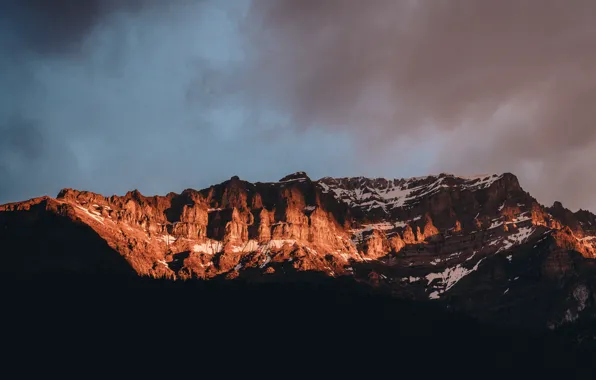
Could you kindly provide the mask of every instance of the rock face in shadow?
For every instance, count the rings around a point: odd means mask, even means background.
[[[448,174],[408,179],[329,178],[313,181],[302,171],[270,183],[249,183],[237,177],[202,190],[186,190],[161,196],[145,196],[135,189],[122,196],[104,196],[86,191],[63,189],[55,199],[46,197],[0,206],[0,236],[6,247],[4,272],[21,274],[44,273],[99,273],[122,274],[169,280],[241,280],[281,282],[311,272],[334,278],[347,277],[403,299],[428,300],[482,319],[506,324],[512,321],[528,326],[556,327],[595,316],[596,309],[593,259],[596,255],[596,216],[588,211],[571,212],[558,203],[545,208],[523,189],[513,174],[460,177]]]
[[[80,274],[111,276],[136,276],[136,273],[119,252],[111,248],[102,237],[87,224],[72,219],[74,215],[73,206],[58,203],[50,198],[38,198],[18,205],[9,212],[0,212],[0,240],[2,244],[2,263],[0,270],[5,275],[15,275],[19,277],[28,277],[43,273]]]
[[[506,367],[509,372],[530,377],[549,373],[544,367],[571,367],[576,374],[581,372],[576,363],[588,363],[594,348],[588,340],[578,348],[574,337],[586,335],[583,329],[537,332],[501,328],[482,323],[432,302],[403,300],[345,277],[332,279],[320,273],[304,272],[283,281],[262,277],[258,282],[241,280],[209,281],[171,281],[159,279],[103,280],[86,276],[40,277],[27,283],[25,289],[0,281],[9,295],[3,300],[12,312],[5,315],[5,323],[12,327],[2,335],[5,343],[38,339],[49,346],[56,341],[66,342],[67,349],[42,351],[44,358],[52,358],[54,352],[62,358],[69,347],[85,355],[105,354],[105,342],[112,352],[136,363],[146,360],[147,354],[172,343],[172,336],[163,331],[183,332],[183,339],[201,343],[189,355],[200,355],[202,363],[218,356],[225,361],[245,359],[248,365],[267,353],[268,367],[287,371],[289,358],[302,357],[306,348],[311,356],[324,358],[323,367],[327,364],[334,374],[353,374],[356,368],[363,368],[368,375],[374,369],[383,368],[388,374],[395,370],[395,357],[409,366],[433,371],[442,376],[451,369],[460,374],[463,366],[475,374],[481,370]],[[259,341],[258,349],[225,351],[232,342],[245,342],[251,347]],[[356,364],[343,364],[346,356],[358,352]],[[321,364],[316,362],[311,370],[320,370]],[[428,352],[430,346],[444,349]]]

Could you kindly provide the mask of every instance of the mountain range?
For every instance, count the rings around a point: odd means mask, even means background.
[[[190,189],[161,196],[146,196],[135,190],[120,196],[105,196],[87,191],[64,189],[54,198],[47,196],[0,206],[0,237],[4,250],[1,269],[5,278],[28,279],[44,276],[101,276],[187,283],[201,280],[281,284],[294,282],[347,281],[400,300],[425,302],[493,325],[537,329],[555,329],[568,324],[591,320],[596,313],[596,215],[583,209],[573,213],[558,202],[549,207],[542,205],[520,186],[517,177],[509,173],[468,177],[444,174],[406,179],[366,178],[362,177],[310,179],[305,172],[297,172],[274,182],[246,182],[237,177],[201,190]]]

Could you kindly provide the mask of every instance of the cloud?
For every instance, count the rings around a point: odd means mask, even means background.
[[[301,0],[258,0],[253,2],[247,28],[256,53],[253,67],[243,88],[259,89],[260,102],[288,113],[297,128],[321,127],[331,130],[346,130],[357,136],[366,151],[377,151],[406,136],[422,141],[434,138],[446,142],[432,168],[457,172],[480,171],[513,171],[520,175],[522,183],[544,202],[559,194],[572,208],[587,204],[596,209],[596,200],[590,188],[596,181],[596,174],[590,174],[590,163],[596,159],[596,150],[591,149],[596,141],[596,53],[595,2],[580,0],[564,4],[559,1],[529,0],[480,1],[380,0],[369,2],[350,0],[307,1]],[[584,186],[565,192],[570,185],[563,180],[570,174],[582,179]],[[582,160],[576,157],[581,150]]]
[[[40,123],[25,118],[21,115],[11,115],[6,124],[0,126],[0,194],[8,199],[21,199],[25,197],[33,197],[43,195],[34,191],[51,186],[58,186],[67,187],[73,176],[77,176],[77,160],[66,143],[59,138],[54,138],[50,135],[45,134],[40,128]]]
[[[236,27],[246,5],[241,1],[197,1],[135,2],[136,7],[126,6],[126,2],[90,2],[82,8],[74,2],[51,2],[62,6],[42,14],[39,3],[28,7],[14,3],[10,17],[14,21],[0,37],[0,46],[13,48],[12,53],[0,56],[0,170],[0,203],[46,194],[55,195],[62,187],[71,187],[108,194],[123,193],[136,187],[146,194],[162,194],[190,187],[201,188],[227,179],[237,174],[246,179],[265,181],[277,180],[291,171],[307,170],[314,176],[322,176],[350,161],[351,138],[342,134],[316,130],[299,133],[288,126],[286,118],[273,110],[260,112],[241,103],[241,97],[232,91],[229,80],[245,73],[242,64],[244,53]],[[50,47],[36,42],[44,38],[40,31],[17,25],[24,16],[36,18],[47,29],[58,22],[57,17],[64,14],[69,27],[60,32],[48,31]],[[80,18],[87,8],[91,14]]]
[[[95,26],[112,13],[123,11],[136,12],[148,6],[156,6],[158,2],[151,0],[87,0],[83,1],[69,0],[7,0],[3,3],[4,13],[3,21],[10,24],[10,29],[18,39],[20,49],[24,48],[36,53],[45,54],[59,54],[72,53],[81,49],[85,39]]]
[[[511,171],[518,174],[524,187],[546,204],[558,198],[571,208],[596,208],[596,199],[590,190],[596,183],[591,164],[596,158],[595,106],[596,96],[596,6],[593,1],[515,0],[490,1],[378,0],[226,0],[106,0],[70,1],[15,0],[3,2],[0,27],[0,67],[0,124],[9,135],[31,124],[28,134],[39,137],[39,150],[0,143],[0,170],[13,176],[0,190],[0,202],[22,199],[24,194],[53,193],[67,185],[106,193],[123,192],[136,187],[147,193],[163,193],[181,188],[205,186],[237,174],[250,180],[274,180],[293,170],[306,170],[313,177],[329,175],[408,176],[446,171],[460,173]],[[31,182],[13,173],[33,172],[43,165],[52,174]],[[13,161],[30,153],[32,159]]]

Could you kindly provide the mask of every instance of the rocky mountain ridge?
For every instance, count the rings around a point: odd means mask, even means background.
[[[50,248],[38,245],[31,255],[22,240],[35,239],[37,232],[27,235],[25,231],[47,231],[57,222],[84,227],[85,234],[94,237],[82,239],[78,230],[60,238],[61,252],[75,249],[63,269],[81,271],[102,268],[109,272],[113,266],[124,272],[131,268],[137,275],[178,280],[222,278],[286,278],[297,272],[316,271],[333,277],[347,276],[389,291],[402,298],[433,300],[467,312],[476,317],[532,325],[555,326],[594,314],[595,294],[596,216],[588,211],[571,212],[557,202],[551,207],[544,207],[523,189],[513,174],[460,177],[448,174],[397,180],[358,178],[323,178],[314,182],[302,171],[272,183],[249,183],[236,177],[205,189],[148,197],[135,190],[124,195],[106,197],[92,192],[63,189],[56,198],[45,197],[0,206],[0,231],[13,252],[4,271],[44,271],[43,265],[32,265],[32,261],[53,263]],[[105,248],[105,262],[101,253],[95,254],[93,264],[71,264],[87,258],[85,252],[97,249],[98,244]],[[59,271],[60,259],[45,269]],[[57,239],[53,232],[47,239]]]

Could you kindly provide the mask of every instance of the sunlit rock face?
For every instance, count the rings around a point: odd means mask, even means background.
[[[250,183],[237,177],[202,190],[186,190],[161,196],[146,196],[135,190],[121,196],[104,196],[90,192],[64,188],[55,199],[46,197],[0,206],[0,221],[4,240],[11,241],[13,231],[33,231],[33,227],[49,231],[46,220],[57,218],[66,225],[83,226],[88,244],[77,238],[71,238],[79,251],[85,252],[91,244],[105,250],[105,264],[97,252],[92,256],[101,270],[129,271],[137,275],[178,280],[225,278],[290,278],[295,272],[314,271],[333,276],[347,276],[389,291],[397,296],[443,302],[482,318],[512,319],[555,325],[593,313],[591,298],[595,288],[591,275],[596,251],[596,217],[588,211],[571,212],[557,202],[551,207],[544,207],[522,188],[513,174],[460,177],[448,174],[407,179],[325,178],[314,182],[302,171],[270,183]],[[84,253],[61,263],[59,255],[33,265],[26,255],[11,254],[20,271],[65,268],[91,268],[91,265],[72,264],[85,259]],[[69,236],[53,233],[54,238],[46,237],[48,247],[60,240],[61,244],[69,244]],[[549,305],[551,298],[572,300],[582,307]]]

